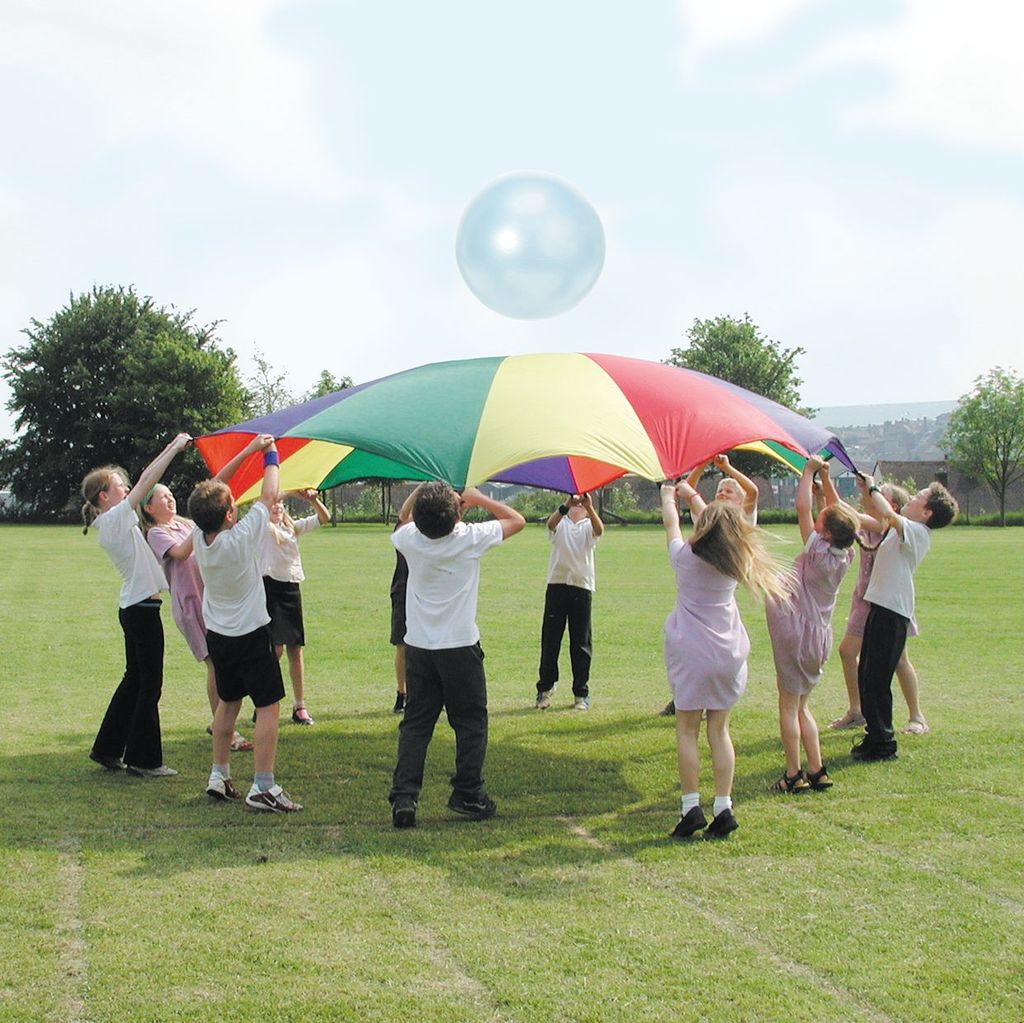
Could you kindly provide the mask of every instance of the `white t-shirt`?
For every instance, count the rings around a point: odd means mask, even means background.
[[[444,537],[431,539],[422,535],[412,522],[391,533],[391,542],[408,562],[409,576],[406,594],[406,644],[424,649],[448,649],[470,646],[478,642],[480,634],[475,620],[479,586],[479,559],[489,550],[503,541],[502,524],[496,520],[478,524],[456,523],[453,532]]]
[[[260,545],[269,522],[269,511],[262,502],[256,501],[243,518],[230,529],[218,533],[208,545],[198,526],[194,534],[194,555],[204,582],[203,615],[208,630],[226,636],[243,636],[270,622],[259,560]]]
[[[928,551],[930,544],[930,531],[926,525],[903,518],[903,539],[895,528],[891,529],[876,551],[869,581],[864,597],[866,601],[889,609],[907,618],[911,618],[914,612],[915,596],[913,573]]]
[[[111,560],[122,578],[122,584],[119,596],[119,608],[126,608],[169,588],[166,578],[156,557],[143,536],[137,515],[128,500],[124,499],[94,520],[100,544]]]
[[[595,591],[595,571],[594,548],[600,538],[594,535],[592,523],[589,516],[575,523],[567,516],[563,516],[553,530],[548,530],[548,537],[552,547],[549,561],[547,583],[552,584],[562,584]]]
[[[270,522],[262,538],[260,557],[262,574],[281,582],[301,583],[305,579],[297,541],[297,537],[318,527],[320,523],[317,515],[313,514],[293,522],[294,530],[289,529],[284,523],[277,525]]]

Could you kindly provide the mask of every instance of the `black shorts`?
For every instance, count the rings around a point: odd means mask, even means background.
[[[243,636],[225,636],[212,631],[207,632],[208,648],[215,671],[218,696],[225,702],[236,702],[249,695],[256,707],[268,706],[283,700],[285,693],[279,662],[274,649],[269,626],[263,626]]]
[[[403,588],[400,592],[391,594],[391,620],[390,643],[395,646],[404,645],[406,629],[406,613],[405,609],[406,599],[405,591]]]
[[[271,617],[270,627],[274,644],[280,646],[296,647],[305,645],[304,629],[301,594],[298,583],[279,581],[265,575],[263,579],[266,595],[267,612]]]

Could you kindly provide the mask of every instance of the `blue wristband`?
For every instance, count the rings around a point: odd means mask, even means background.
[[[268,451],[263,452],[263,462],[264,468],[271,466],[279,466],[280,462],[279,453],[276,451]]]

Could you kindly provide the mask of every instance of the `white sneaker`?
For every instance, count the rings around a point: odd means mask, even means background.
[[[226,779],[219,775],[211,775],[208,784],[207,793],[210,797],[224,801],[236,801],[241,799],[241,794],[235,787],[230,779]]]
[[[578,697],[574,699],[573,710],[584,711],[588,711],[590,706],[588,698]]]
[[[553,692],[555,687],[553,685],[551,689],[538,692],[536,697],[535,708],[541,710],[548,709],[551,705]]]
[[[245,800],[247,806],[257,811],[280,812],[295,812],[303,810],[303,806],[291,800],[279,785],[275,785],[268,791],[260,791],[254,783]]]

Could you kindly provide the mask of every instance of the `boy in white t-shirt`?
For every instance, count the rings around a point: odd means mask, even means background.
[[[851,749],[855,760],[870,761],[890,759],[898,754],[892,721],[892,679],[905,646],[909,622],[914,612],[915,598],[913,573],[930,548],[930,532],[950,524],[959,512],[957,502],[943,485],[937,482],[918,492],[897,515],[871,476],[858,475],[864,512],[877,518],[886,528],[886,534],[877,549],[869,583],[863,597],[869,605],[858,667],[858,685],[861,701],[861,711],[866,720],[864,738]]]
[[[403,504],[399,514],[400,527],[391,536],[392,544],[407,560],[405,659],[407,703],[399,731],[398,755],[389,798],[395,828],[414,827],[427,749],[442,708],[456,736],[456,758],[449,809],[476,820],[493,817],[497,806],[484,790],[483,773],[488,728],[486,681],[476,619],[480,558],[489,550],[521,530],[526,522],[517,511],[484,495],[476,488],[467,488],[460,497],[446,482],[422,483]],[[493,514],[495,520],[471,525],[461,521],[462,510],[479,507]]]
[[[195,522],[194,555],[204,582],[203,610],[209,652],[214,665],[219,699],[213,725],[213,765],[207,788],[208,796],[225,801],[242,798],[230,778],[230,745],[243,697],[250,696],[257,710],[254,737],[254,782],[244,802],[253,810],[269,812],[294,812],[302,809],[275,782],[273,773],[278,733],[279,702],[285,695],[280,668],[271,636],[259,558],[261,542],[269,521],[269,510],[276,498],[279,479],[279,458],[272,436],[256,435],[241,455],[263,451],[264,470],[261,494],[246,516],[239,521],[229,487],[220,479],[205,480],[195,487],[187,503],[190,516]]]
[[[591,609],[595,582],[594,550],[605,526],[594,508],[590,494],[571,495],[547,520],[548,537],[551,544],[541,639],[541,653],[535,705],[538,709],[548,709],[559,675],[558,661],[563,636],[568,625],[574,709],[589,710],[589,682],[592,653]]]

